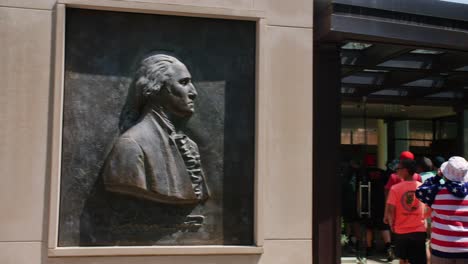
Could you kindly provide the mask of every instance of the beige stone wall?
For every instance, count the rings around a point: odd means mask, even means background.
[[[222,263],[251,264],[302,264],[311,263],[312,255],[312,45],[312,0],[125,0],[131,2],[165,3],[180,5],[222,8],[230,10],[256,10],[265,11],[267,24],[261,53],[264,64],[263,89],[259,95],[261,122],[259,126],[259,134],[264,156],[258,159],[264,163],[263,180],[263,202],[259,213],[263,216],[260,224],[264,239],[264,253],[260,255],[166,256],[100,257],[85,257],[49,258],[47,253],[48,207],[50,174],[48,170],[50,147],[49,129],[51,125],[51,91],[53,83],[52,69],[53,39],[53,17],[56,0],[0,0],[0,178],[0,264],[73,263],[88,264],[126,263],[145,264],[149,263],[174,264]]]

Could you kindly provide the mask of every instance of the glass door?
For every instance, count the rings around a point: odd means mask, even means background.
[[[367,245],[366,241],[367,233],[366,224],[371,214],[370,208],[371,204],[371,191],[372,185],[365,175],[364,170],[357,161],[352,160],[341,173],[342,185],[341,235],[341,249],[342,254],[341,263],[354,263],[367,264]]]

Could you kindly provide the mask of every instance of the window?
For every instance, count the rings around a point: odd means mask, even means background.
[[[448,120],[439,120],[437,121],[436,122],[436,139],[439,140],[455,139],[457,136],[457,125],[456,121]]]
[[[367,145],[377,145],[378,140],[377,133],[377,119],[367,119],[366,124],[364,124],[364,119],[354,118],[342,118],[341,139],[341,144],[348,145],[365,145],[367,140]]]
[[[409,124],[410,128],[410,146],[426,147],[430,147],[431,144],[433,139],[432,126],[432,121],[418,120],[410,120]]]

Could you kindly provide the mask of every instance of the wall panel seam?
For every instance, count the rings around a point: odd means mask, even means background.
[[[268,26],[273,27],[287,28],[304,29],[308,29],[312,30],[313,28],[313,26],[310,27],[306,26],[292,26],[284,25],[272,24],[268,24]]]
[[[293,238],[265,238],[266,241],[312,241],[312,238],[297,238],[299,239]]]
[[[6,243],[10,243],[8,244],[13,243],[41,243],[44,241],[40,240],[30,240],[26,241],[27,240],[23,241],[0,241],[0,244]]]
[[[36,8],[30,7],[14,6],[4,5],[0,4],[0,8],[5,8],[20,9],[29,10],[46,11],[50,11],[51,13],[52,9],[44,8]]]

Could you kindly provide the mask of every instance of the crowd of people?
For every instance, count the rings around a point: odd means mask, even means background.
[[[366,155],[363,162],[351,161],[348,170],[344,173],[342,193],[343,202],[342,210],[345,234],[349,237],[349,247],[358,249],[366,246],[367,255],[372,255],[375,248],[373,235],[375,231],[380,231],[385,247],[388,261],[398,258],[401,264],[468,264],[468,161],[461,157],[452,157],[447,161],[439,156],[432,159],[425,157],[416,158],[410,151],[403,151],[398,159],[388,162],[386,171],[377,168],[375,158]],[[369,192],[363,196],[360,184],[370,185]],[[369,205],[366,214],[362,214],[362,202]],[[364,236],[360,233],[361,223],[365,223],[366,231]]]

